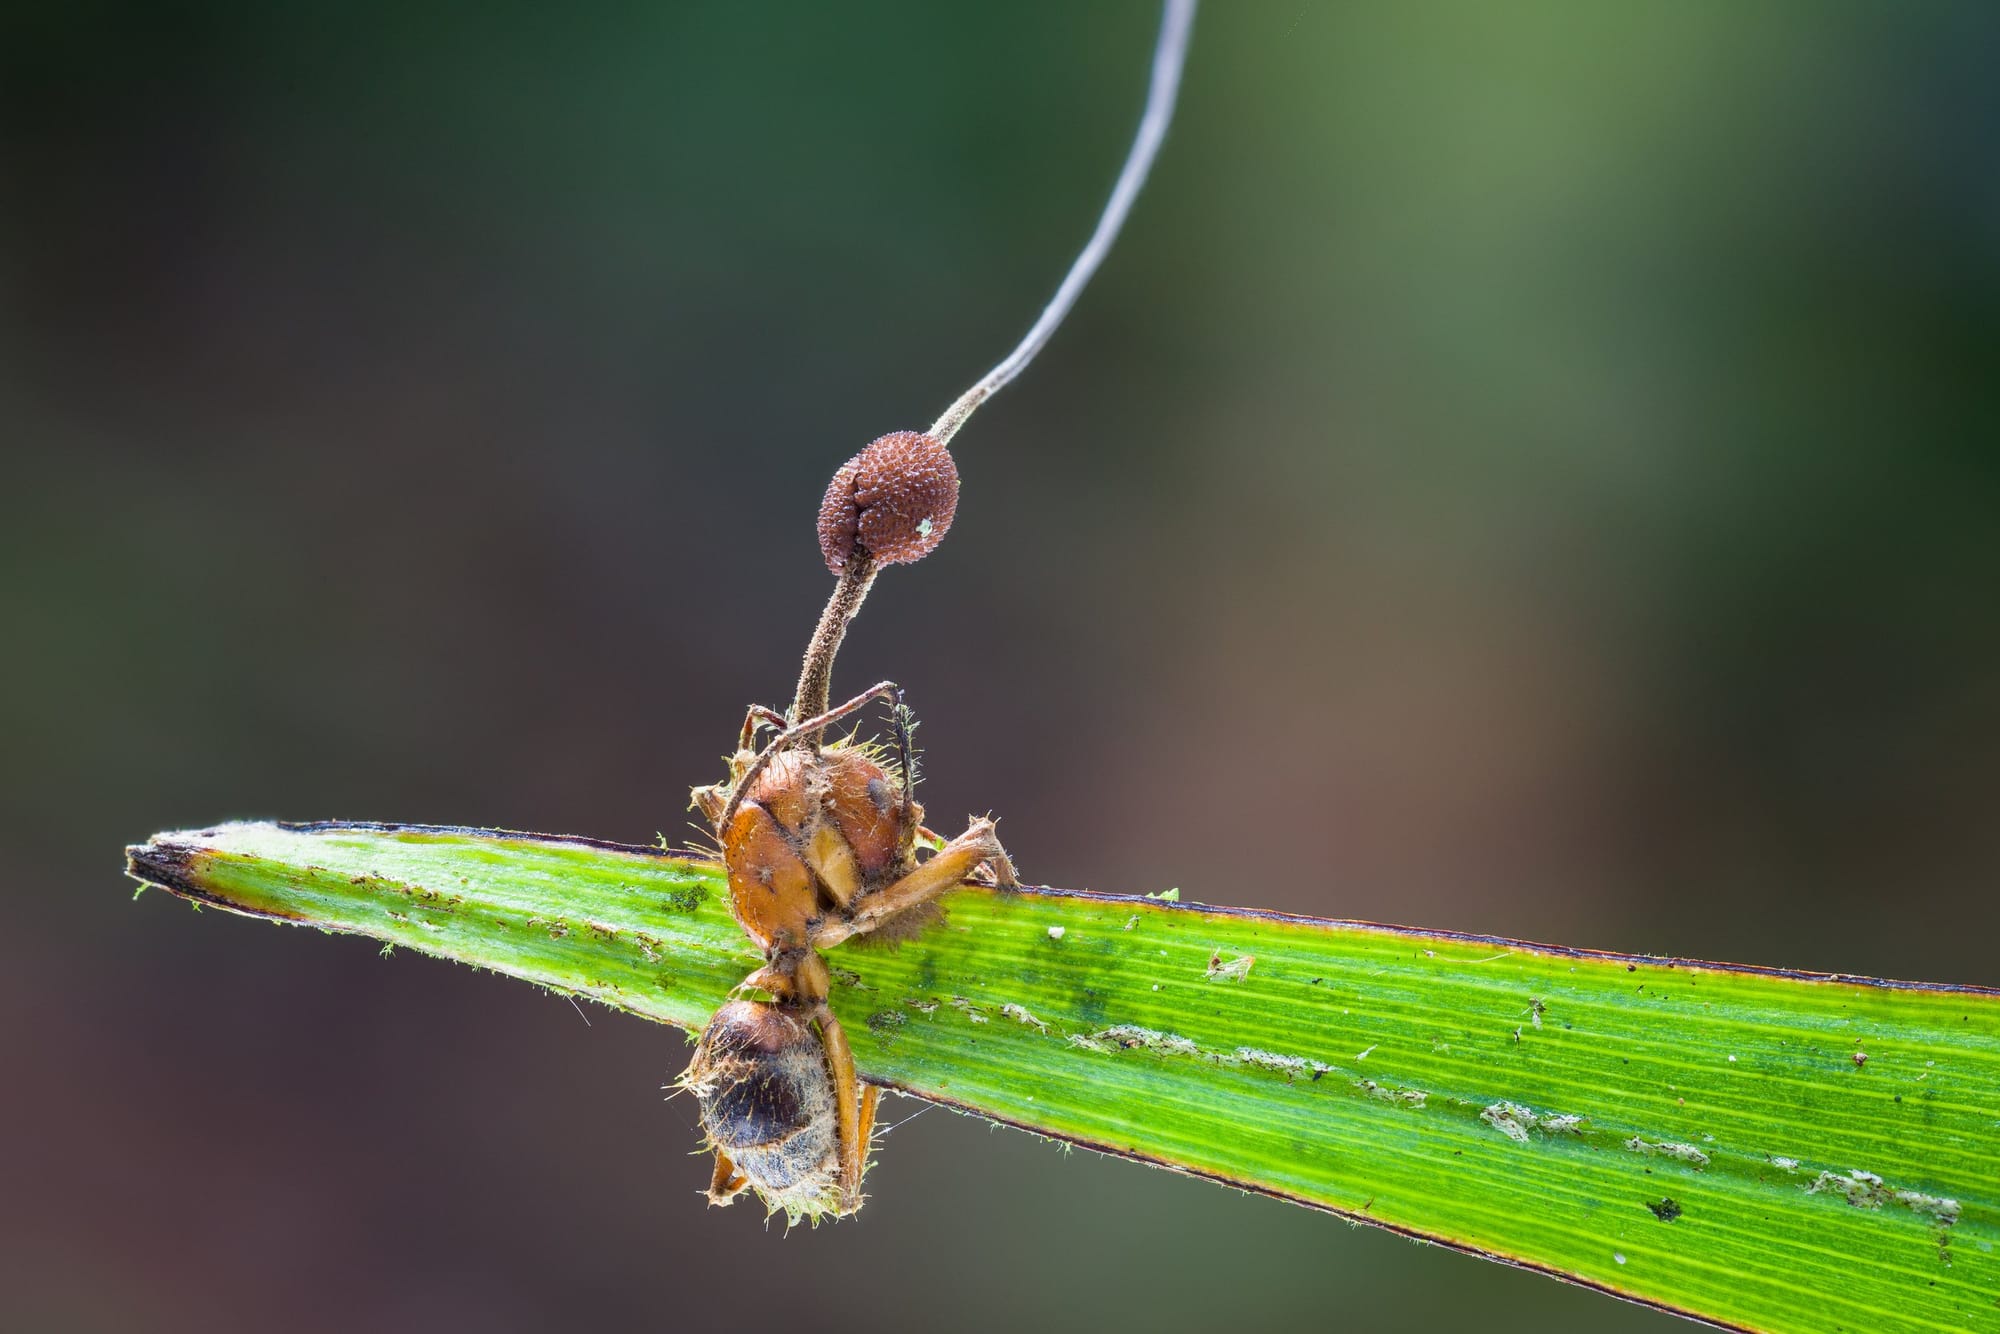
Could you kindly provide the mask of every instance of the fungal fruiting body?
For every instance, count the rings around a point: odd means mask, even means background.
[[[901,688],[887,682],[829,709],[831,667],[849,624],[882,567],[920,560],[940,543],[956,515],[960,479],[947,445],[977,407],[1018,375],[1047,343],[1115,239],[1163,139],[1176,97],[1195,0],[1165,0],[1146,105],[1131,149],[1094,232],[1043,312],[1015,349],[956,399],[926,432],[902,431],[879,437],[837,469],[817,516],[821,555],[837,582],[809,643],[789,714],[758,706],[748,712],[726,782],[693,790],[693,803],[707,818],[724,855],[732,914],[763,953],[764,964],[741,984],[769,998],[731,1001],[707,1025],[681,1083],[695,1094],[716,1164],[708,1200],[725,1205],[747,1188],[792,1219],[849,1214],[859,1208],[878,1091],[859,1081],[844,1033],[827,1003],[831,975],[819,951],[861,934],[922,926],[939,895],[983,869],[1002,888],[1018,882],[990,818],[976,818],[949,843],[922,827]],[[867,747],[824,740],[827,727],[879,699],[896,705],[897,755],[894,763]],[[767,726],[778,733],[760,749],[754,744]]]
[[[860,549],[880,565],[912,563],[936,548],[955,517],[959,475],[949,450],[927,434],[907,431],[881,436],[839,468],[823,499],[817,527],[821,551],[830,571],[838,575]]]

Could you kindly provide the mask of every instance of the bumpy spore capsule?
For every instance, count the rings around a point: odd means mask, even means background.
[[[947,448],[920,432],[897,432],[877,439],[839,468],[823,499],[817,527],[822,553],[830,570],[838,574],[859,549],[881,564],[910,563],[928,554],[942,539],[954,518],[959,486],[957,469]]]
[[[718,1010],[700,1039],[685,1081],[698,1100],[703,1125],[714,1145],[726,1153],[770,1207],[796,1215],[823,1212],[837,1193],[839,1168],[834,1090],[822,1043],[803,1020],[772,1004],[736,1000]]]

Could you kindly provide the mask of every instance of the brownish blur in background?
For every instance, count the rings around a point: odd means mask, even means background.
[[[1297,1210],[933,1113],[887,1140],[860,1219],[783,1238],[748,1209],[704,1212],[691,1108],[659,1093],[686,1056],[677,1034],[413,955],[130,896],[118,850],[156,830],[257,816],[462,822],[645,840],[686,833],[688,785],[713,779],[746,702],[782,703],[827,584],[812,530],[833,467],[874,434],[922,425],[1023,330],[1089,228],[1134,124],[1156,15],[1151,4],[488,6],[30,3],[0,18],[0,1132],[0,1328],[42,1331],[825,1329],[1271,1329],[1665,1330],[1666,1317]],[[903,680],[923,721],[934,812],[993,811],[1031,880],[1645,951],[2000,984],[2000,458],[2000,101],[1992,4],[1214,4],[1200,19],[1179,122],[1124,241],[1046,357],[959,437],[965,498],[940,554],[886,576],[851,639],[840,681]]]

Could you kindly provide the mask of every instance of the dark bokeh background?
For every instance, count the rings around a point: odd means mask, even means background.
[[[888,1140],[861,1219],[784,1239],[747,1209],[704,1213],[689,1107],[659,1098],[685,1051],[675,1034],[467,970],[129,895],[118,848],[155,830],[258,815],[469,822],[643,840],[684,831],[686,787],[712,778],[746,701],[782,702],[824,592],[811,518],[833,466],[874,434],[923,424],[1019,334],[1089,228],[1135,119],[1155,16],[1150,3],[1063,5],[133,6],[29,0],[0,20],[0,1131],[0,1327],[29,1330],[696,1329],[800,1319],[802,1329],[1271,1328],[1280,1320],[1384,1330],[1664,1330],[1667,1318],[1291,1208],[931,1114]],[[939,555],[886,577],[852,638],[841,681],[904,680],[924,721],[934,811],[994,810],[1031,879],[1639,950],[2000,984],[2000,389],[1999,9],[1989,4],[1216,4],[1200,21],[1179,124],[1124,242],[1046,358],[960,437],[965,501]]]

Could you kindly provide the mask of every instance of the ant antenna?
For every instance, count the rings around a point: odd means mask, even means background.
[[[840,468],[826,494],[818,521],[822,553],[838,582],[809,642],[790,715],[795,723],[825,714],[830,699],[831,667],[849,623],[862,604],[881,565],[915,562],[935,547],[950,525],[958,497],[957,471],[946,446],[985,400],[1016,378],[1047,344],[1113,245],[1163,143],[1177,98],[1197,0],[1165,0],[1146,101],[1134,141],[1095,229],[1051,299],[1016,347],[947,408],[927,433],[901,432],[880,438]],[[813,729],[804,744],[817,748],[824,733]]]
[[[903,691],[899,688],[895,691],[892,718],[897,741],[899,765],[902,777],[901,824],[913,836],[916,828],[914,788],[918,780],[918,760],[913,738],[917,723],[911,710],[904,702]]]

